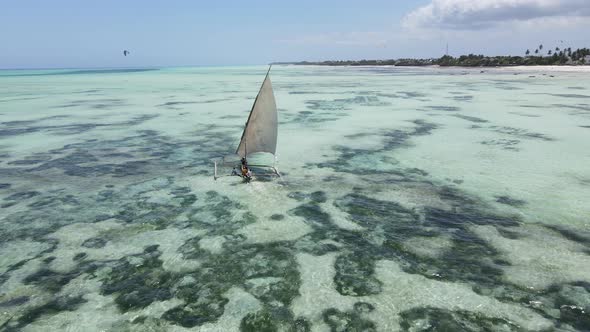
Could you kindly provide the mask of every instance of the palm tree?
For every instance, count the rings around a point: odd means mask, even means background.
[[[526,57],[527,56],[530,54],[530,50],[528,48],[525,53]]]
[[[543,49],[543,45],[541,44],[540,43],[539,50],[542,50]]]
[[[557,46],[555,49],[556,52],[559,52],[560,50],[559,46],[558,48]]]
[[[552,50],[549,50],[548,53],[549,56],[553,55],[552,54]]]
[[[539,53],[539,49],[536,49],[535,52],[535,54],[538,54]]]

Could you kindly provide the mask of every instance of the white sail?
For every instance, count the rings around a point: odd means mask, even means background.
[[[275,154],[276,150],[277,136],[277,129],[278,125],[276,104],[270,79],[268,72],[267,74],[254,103],[241,138],[241,140],[236,152],[240,157],[245,157],[250,154],[257,152],[265,152]]]

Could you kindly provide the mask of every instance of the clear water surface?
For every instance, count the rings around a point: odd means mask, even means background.
[[[284,176],[282,181],[256,181],[244,185],[236,178],[213,179],[213,160],[233,152],[266,69],[261,67],[80,70],[0,71],[0,331],[234,331],[423,331],[430,330],[565,331],[590,330],[590,81],[585,73],[464,69],[366,67],[346,68],[274,66],[271,75],[279,111],[278,167]]]

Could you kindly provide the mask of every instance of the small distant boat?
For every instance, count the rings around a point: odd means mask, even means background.
[[[277,110],[276,103],[270,78],[270,71],[273,66],[270,66],[263,82],[254,102],[245,125],[241,138],[235,153],[241,160],[227,161],[224,157],[220,162],[214,161],[214,180],[226,176],[240,176],[247,182],[256,177],[269,177],[276,176],[281,177],[275,166],[275,159],[278,129]],[[260,154],[263,153],[271,154],[273,157],[273,165],[255,164],[248,164],[248,157],[253,154]],[[233,167],[231,174],[227,175],[218,175],[218,167],[229,167]]]

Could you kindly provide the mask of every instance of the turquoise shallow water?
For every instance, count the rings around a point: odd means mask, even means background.
[[[243,67],[92,70],[0,71],[0,330],[17,331],[63,330],[72,331],[196,331],[261,330],[299,331],[556,330],[590,330],[590,84],[585,73],[529,71],[370,67],[343,68],[276,66],[270,72],[280,116],[277,164],[284,177],[282,181],[255,181],[247,185],[232,177],[213,181],[213,160],[234,152],[266,67]]]

